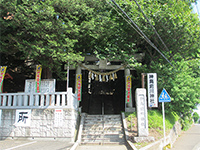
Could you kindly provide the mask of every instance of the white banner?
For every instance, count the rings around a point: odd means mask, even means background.
[[[155,73],[149,73],[147,74],[147,78],[148,94],[148,107],[158,107],[158,103],[157,88],[157,74]]]
[[[19,109],[17,110],[16,111],[16,115],[15,124],[13,125],[18,126],[30,126],[31,122],[31,109]]]

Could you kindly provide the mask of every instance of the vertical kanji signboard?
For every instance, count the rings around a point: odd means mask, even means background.
[[[131,99],[131,90],[132,92],[131,87],[131,76],[129,75],[130,76],[126,76],[126,103],[129,103]]]
[[[77,91],[76,92],[78,101],[80,102],[82,97],[82,74],[77,74],[76,77],[77,77],[76,80],[77,81],[76,85],[76,89]]]
[[[6,71],[7,66],[0,66],[0,93],[4,92],[2,90],[3,82]]]
[[[148,107],[158,107],[158,100],[157,96],[158,98],[157,94],[158,96],[157,91],[157,74],[155,73],[149,73],[147,74],[147,78],[148,94]]]
[[[42,66],[41,65],[37,65],[36,68],[36,93],[40,93],[41,91],[41,78]]]

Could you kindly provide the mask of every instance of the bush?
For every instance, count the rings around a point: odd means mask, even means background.
[[[182,130],[183,129],[185,131],[189,129],[193,123],[193,120],[191,114],[190,113],[186,115],[184,115],[181,119]]]
[[[198,123],[198,119],[200,118],[199,114],[196,112],[194,112],[193,117],[195,123]]]

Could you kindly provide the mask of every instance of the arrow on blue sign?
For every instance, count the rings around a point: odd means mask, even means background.
[[[171,98],[165,89],[163,89],[159,97],[159,102],[171,102]]]

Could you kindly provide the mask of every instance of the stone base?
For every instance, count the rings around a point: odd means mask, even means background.
[[[150,136],[148,137],[134,137],[134,141],[137,143],[148,142],[154,142],[155,140],[155,138]]]
[[[127,107],[126,109],[125,107],[125,112],[135,112],[135,108],[133,107]]]

